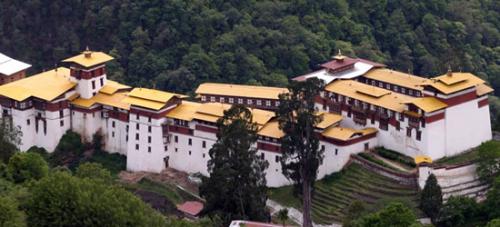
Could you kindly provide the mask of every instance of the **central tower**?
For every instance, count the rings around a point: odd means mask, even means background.
[[[105,63],[113,59],[114,58],[102,52],[96,52],[90,51],[87,46],[85,51],[79,55],[63,60],[63,62],[71,63],[70,70],[71,80],[77,83],[76,91],[77,91],[81,98],[87,99],[91,98],[98,93],[98,92],[106,83],[107,78],[106,73]]]

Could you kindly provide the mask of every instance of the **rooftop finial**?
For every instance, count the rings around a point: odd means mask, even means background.
[[[340,49],[338,49],[338,53],[337,55],[333,57],[333,59],[339,61],[343,61],[345,57],[346,56],[343,56]]]
[[[91,58],[91,55],[92,53],[89,48],[87,44],[85,51],[84,52],[84,57],[87,58]]]
[[[453,75],[451,67],[451,65],[448,65],[448,68],[447,75],[451,77]]]

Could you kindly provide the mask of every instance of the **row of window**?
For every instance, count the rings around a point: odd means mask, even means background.
[[[236,99],[238,104],[254,105],[254,104],[258,106],[263,106],[263,101],[265,104],[265,106],[270,107],[272,106],[272,104],[271,100],[251,99],[246,99],[246,103],[245,103],[243,98],[236,98],[230,97],[227,100],[229,101],[227,102],[231,104],[235,103],[235,99]],[[226,102],[226,98],[224,97],[220,97],[218,101],[216,96],[209,96],[210,103],[211,102],[219,102],[224,103]],[[207,101],[207,96],[202,96],[202,101],[205,102]],[[278,101],[274,101],[274,106],[279,106],[280,102]]]
[[[192,146],[192,139],[190,138],[188,138],[188,145],[191,146]],[[176,134],[174,137],[174,142],[177,143],[178,143],[178,137]],[[202,141],[202,148],[206,148],[206,141]]]
[[[370,85],[378,87],[388,89],[386,90],[391,90],[399,93],[411,96],[419,97],[422,95],[420,91],[392,84],[370,79],[366,79],[366,84],[370,84]]]

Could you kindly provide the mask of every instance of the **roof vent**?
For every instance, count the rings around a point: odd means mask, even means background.
[[[87,46],[85,51],[82,53],[84,53],[84,57],[87,58],[91,58],[91,56],[92,52],[90,51],[88,46]]]

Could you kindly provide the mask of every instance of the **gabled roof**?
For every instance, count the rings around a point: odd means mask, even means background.
[[[214,123],[220,118],[224,115],[224,111],[231,108],[231,104],[215,103],[202,103],[198,108],[196,112],[193,116],[193,118]],[[253,122],[256,123],[260,128],[264,125],[275,116],[274,112],[270,111],[248,108],[252,112]]]
[[[385,89],[372,86],[352,80],[336,80],[325,87],[325,90],[338,94],[362,101],[377,106],[381,107],[398,112],[403,112],[405,109],[405,103],[413,99],[413,97],[408,96],[401,94],[389,91]],[[376,94],[375,96],[369,94]]]
[[[470,73],[452,72],[448,73],[434,78],[424,85],[430,86],[436,89],[444,94],[450,94],[470,88],[485,83],[485,81],[477,77]]]
[[[186,213],[190,215],[195,216],[199,214],[203,209],[204,207],[203,203],[196,201],[187,201],[182,204],[180,204],[176,206],[179,211]]]
[[[127,92],[121,92],[110,95],[102,93],[99,93],[92,97],[93,98],[87,99],[79,98],[73,101],[72,100],[72,104],[86,108],[89,108],[96,104],[106,105],[107,106],[116,107],[122,109],[129,110],[130,106],[130,104],[122,101],[127,97]]]
[[[374,128],[367,128],[359,130],[353,129],[354,128],[335,127],[331,127],[323,132],[322,135],[326,137],[327,137],[344,141],[346,141],[357,136],[362,136],[372,134],[377,132],[378,130]]]
[[[317,114],[321,115],[322,119],[322,121],[316,125],[316,128],[323,129],[327,128],[335,124],[340,122],[342,120],[342,116],[337,114],[325,112],[320,112]]]
[[[415,98],[412,100],[407,103],[409,103],[413,104],[424,111],[425,112],[433,112],[438,110],[443,109],[447,107],[447,104],[441,101],[434,97],[421,97],[419,98]]]
[[[195,90],[196,94],[206,94],[226,96],[244,97],[253,98],[274,99],[278,99],[279,94],[287,93],[289,89],[276,87],[258,86],[243,85],[233,84],[211,83],[204,83],[200,84],[196,91]]]
[[[75,83],[70,81],[70,71],[68,68],[60,67],[58,68],[38,74],[19,80],[0,86],[0,95],[13,99],[17,101],[22,101],[32,96],[47,101],[51,101],[60,96],[77,85]]]
[[[105,94],[111,95],[118,91],[130,89],[132,87],[116,82],[111,80],[107,80],[105,85],[98,91]]]
[[[494,91],[495,90],[485,84],[480,84],[476,86],[476,93],[478,96],[482,96],[486,94],[490,93]]]
[[[283,131],[279,129],[279,122],[276,120],[272,120],[274,121],[269,122],[262,127],[258,132],[258,135],[267,137],[279,139],[283,137],[284,135]]]
[[[88,68],[94,66],[99,65],[114,59],[114,58],[102,52],[85,51],[80,54],[76,56],[63,60],[63,62],[72,62],[85,67]],[[90,53],[90,56],[85,54]]]
[[[384,68],[379,69],[373,69],[367,72],[364,76],[366,78],[384,82],[397,85],[402,87],[419,90],[423,90],[422,84],[429,82],[429,79],[405,73]]]
[[[153,89],[143,88],[134,88],[129,94],[130,97],[140,98],[143,99],[158,102],[162,102],[166,103],[168,101],[173,97],[177,95],[176,94],[168,92]]]
[[[9,57],[1,53],[0,54],[0,74],[3,75],[9,76],[15,73],[19,72],[28,68],[32,66],[31,65]]]
[[[182,101],[182,103],[166,114],[166,117],[171,118],[187,121],[189,121],[193,120],[194,116],[201,104],[199,103],[187,101]]]

